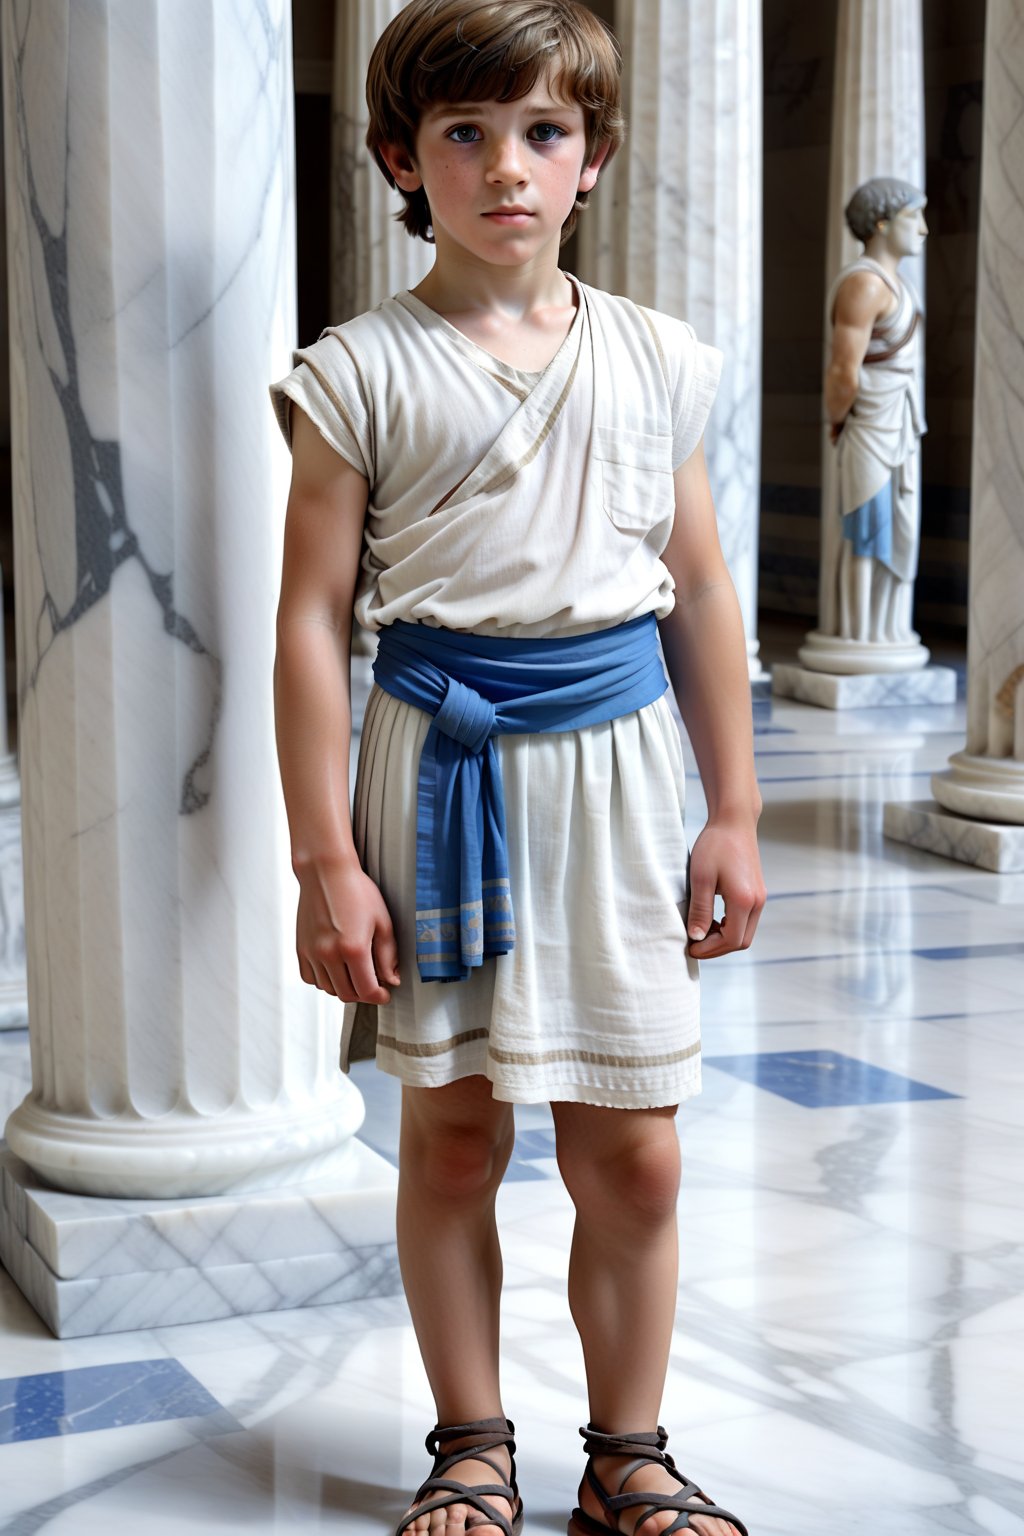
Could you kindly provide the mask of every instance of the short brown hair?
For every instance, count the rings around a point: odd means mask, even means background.
[[[604,143],[610,144],[605,164],[624,141],[625,124],[621,109],[621,51],[612,31],[579,0],[412,0],[390,22],[376,42],[368,67],[366,93],[370,119],[365,141],[389,186],[397,185],[380,152],[381,145],[400,144],[412,155],[423,112],[443,102],[512,101],[530,93],[544,65],[552,64],[551,93],[582,106],[588,134],[583,165],[589,164]],[[407,206],[397,216],[411,235],[433,242],[429,205],[422,186],[412,193],[398,189]],[[573,207],[563,224],[559,244],[564,244],[575,228],[579,210]],[[576,201],[585,206],[589,194],[579,193]]]

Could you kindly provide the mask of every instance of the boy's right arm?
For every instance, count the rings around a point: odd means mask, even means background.
[[[286,518],[281,593],[278,607],[274,691],[277,749],[291,841],[292,865],[300,886],[297,922],[297,951],[301,978],[344,1001],[389,1002],[389,986],[398,985],[397,948],[391,920],[379,889],[363,872],[354,845],[349,800],[349,756],[351,736],[350,657],[353,603],[360,561],[369,485],[365,477],[332,450],[303,411],[291,403],[293,471]]]

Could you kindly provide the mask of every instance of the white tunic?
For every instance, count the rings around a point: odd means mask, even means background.
[[[652,610],[660,619],[673,608],[673,581],[660,558],[675,516],[672,472],[698,446],[723,360],[682,321],[596,289],[569,275],[579,305],[567,338],[548,367],[530,374],[492,356],[410,293],[399,293],[293,354],[294,370],[270,389],[278,421],[290,442],[289,399],[301,405],[336,451],[366,475],[370,489],[356,614],[372,630],[398,618],[477,633],[519,637],[577,633],[615,625]],[[395,923],[402,983],[386,1008],[346,1005],[340,1065],[366,1054],[410,1084],[436,1085],[476,1072],[490,1077],[495,1097],[519,1103],[564,1099],[629,1107],[671,1104],[700,1090],[697,964],[686,955],[685,913],[688,854],[683,828],[683,762],[678,733],[665,698],[622,718],[574,732],[499,737],[518,940],[512,953],[491,958],[462,983],[420,982],[414,956],[416,775],[429,716],[373,687],[363,724],[353,817],[357,848]]]

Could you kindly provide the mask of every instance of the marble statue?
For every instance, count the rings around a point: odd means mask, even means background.
[[[923,344],[922,312],[914,293],[898,271],[903,258],[920,254],[926,238],[925,195],[906,181],[876,177],[857,188],[844,211],[849,229],[864,244],[864,253],[837,275],[826,304],[832,327],[830,354],[825,377],[825,405],[836,456],[841,538],[823,538],[823,550],[832,552],[830,578],[835,584],[835,627],[831,636],[816,632],[800,655],[807,665],[838,671],[902,671],[925,667],[929,655],[911,628],[913,585],[917,566],[920,518],[919,441],[925,430],[921,388]]]

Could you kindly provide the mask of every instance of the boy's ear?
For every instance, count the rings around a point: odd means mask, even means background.
[[[590,162],[584,166],[581,172],[579,191],[588,192],[592,190],[597,183],[599,171],[607,156],[611,146],[611,140],[606,140],[598,148]]]
[[[408,150],[401,144],[384,144],[379,146],[379,153],[387,165],[398,187],[405,192],[414,192],[422,186],[422,179]]]

